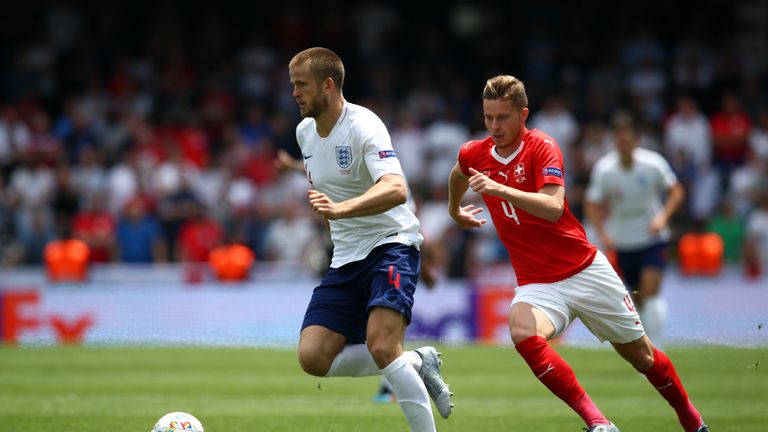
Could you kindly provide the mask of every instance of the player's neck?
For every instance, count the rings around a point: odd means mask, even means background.
[[[620,154],[620,158],[619,158],[621,166],[626,169],[631,169],[633,165],[634,161],[632,154]]]
[[[343,107],[345,102],[343,96],[339,96],[338,98],[334,98],[329,102],[329,106],[325,111],[315,118],[316,124],[316,130],[319,135],[324,138],[329,135],[342,113]]]
[[[520,133],[512,139],[511,144],[502,148],[498,146],[494,146],[494,150],[501,158],[506,158],[510,156],[516,152],[521,146],[523,137],[523,133]]]

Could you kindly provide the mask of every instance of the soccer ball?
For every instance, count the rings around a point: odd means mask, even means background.
[[[204,432],[204,429],[200,421],[191,414],[183,412],[171,412],[161,417],[155,424],[150,432],[180,432],[184,431],[199,432]]]

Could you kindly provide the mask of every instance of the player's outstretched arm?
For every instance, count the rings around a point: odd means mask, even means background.
[[[600,202],[596,202],[585,200],[583,204],[584,213],[587,219],[595,230],[603,250],[606,251],[614,250],[614,245],[613,240],[607,231],[604,221],[605,217],[604,204]]]
[[[484,210],[481,208],[475,208],[474,205],[461,206],[461,201],[469,186],[467,177],[462,173],[458,163],[454,165],[449,177],[449,196],[448,211],[450,216],[455,220],[457,224],[463,228],[478,228],[487,222],[485,219],[477,219],[475,216]]]
[[[323,193],[316,190],[309,190],[308,194],[310,206],[315,213],[325,216],[329,220],[375,215],[382,213],[406,202],[407,198],[407,189],[404,178],[397,174],[385,174],[374,185],[363,194],[357,197],[337,203],[335,203]]]
[[[666,228],[671,217],[683,203],[685,198],[685,189],[679,182],[668,188],[667,195],[663,208],[655,216],[651,222],[649,229],[650,233],[655,234]]]
[[[542,218],[551,222],[556,222],[562,215],[565,209],[564,198],[564,187],[556,184],[546,184],[536,192],[527,192],[512,188],[498,183],[491,179],[487,176],[470,167],[469,170],[471,175],[468,179],[468,185],[476,192],[480,194],[488,194],[498,196],[505,199],[515,206],[520,208],[530,214]]]
[[[274,163],[275,167],[280,171],[287,171],[292,170],[302,172],[304,172],[304,166],[302,161],[295,159],[286,151],[281,149],[282,150],[278,150]]]

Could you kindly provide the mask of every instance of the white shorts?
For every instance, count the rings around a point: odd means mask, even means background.
[[[535,283],[521,286],[516,289],[512,304],[521,303],[530,304],[545,314],[556,328],[553,337],[560,335],[575,318],[579,318],[583,323],[601,342],[626,343],[637,340],[645,334],[640,318],[624,285],[603,253],[598,251],[592,264],[577,274],[561,281],[553,283]]]

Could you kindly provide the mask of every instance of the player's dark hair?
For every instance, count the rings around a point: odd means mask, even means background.
[[[611,126],[615,129],[629,130],[635,134],[639,134],[639,126],[634,116],[630,112],[623,110],[617,110],[613,115],[611,119]]]
[[[308,65],[311,74],[320,82],[327,78],[331,78],[336,88],[341,92],[343,85],[345,74],[344,66],[339,56],[329,49],[321,47],[313,47],[296,54],[290,62],[289,66],[304,64]]]
[[[514,107],[520,109],[528,107],[528,100],[523,82],[511,75],[500,75],[489,79],[487,81],[483,91],[483,99],[490,100],[504,99],[510,101]]]

